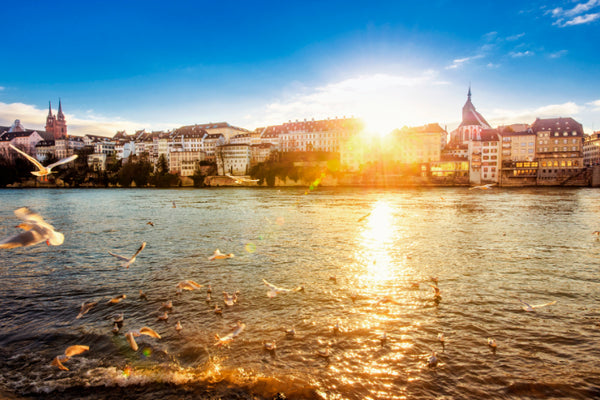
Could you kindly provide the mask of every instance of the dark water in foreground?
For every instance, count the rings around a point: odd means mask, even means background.
[[[600,228],[600,191],[589,189],[535,189],[472,191],[462,188],[403,190],[320,189],[306,195],[298,189],[231,188],[204,190],[0,190],[0,238],[16,233],[14,209],[28,205],[65,235],[65,244],[57,247],[40,246],[0,251],[0,389],[21,397],[50,398],[179,399],[183,398],[270,399],[280,392],[290,399],[565,398],[574,399],[600,398],[600,243],[591,234]],[[73,344],[88,345],[90,350],[67,361],[68,372],[49,365],[52,359]],[[129,347],[123,333],[146,326],[155,329],[163,338],[139,337],[137,353]],[[229,346],[215,347],[215,334],[226,335],[237,320],[247,327]],[[303,283],[305,291],[268,298],[262,279],[289,289]],[[121,268],[108,251],[131,256],[144,240],[148,244],[129,269]],[[176,283],[189,278],[206,286],[176,296]],[[527,313],[517,299],[536,304],[557,300],[556,304]],[[119,334],[112,334],[111,316],[124,312],[124,325]],[[238,304],[226,308],[221,293],[240,291]],[[434,302],[429,276],[438,276],[442,299]],[[174,302],[167,322],[157,320],[162,302]],[[82,301],[99,301],[82,319],[76,319]],[[216,248],[236,256],[226,260],[207,261]],[[436,350],[439,364],[429,369],[426,359]],[[277,341],[274,354],[263,349],[263,341]],[[495,355],[487,345],[487,337],[495,338],[499,346]],[[115,305],[106,302],[121,293],[128,297]],[[212,302],[206,303],[207,285],[212,285]],[[446,336],[445,351],[437,339],[438,332]],[[213,312],[215,303],[224,308],[222,317]],[[138,298],[140,288],[149,295],[147,302]],[[285,330],[294,327],[297,335],[287,338]],[[180,334],[174,329],[177,320],[184,326]],[[329,348],[328,359],[316,353]],[[388,342],[382,347],[380,339],[385,331]],[[387,295],[395,302],[378,302]]]

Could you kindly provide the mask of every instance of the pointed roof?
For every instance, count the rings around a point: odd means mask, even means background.
[[[486,129],[492,128],[489,124],[481,114],[477,112],[474,106],[471,101],[471,89],[469,85],[468,97],[462,111],[463,117],[461,122],[460,127],[465,126],[469,126],[478,125]]]
[[[64,115],[62,111],[61,99],[59,97],[59,104],[58,113],[58,117],[64,117]]]
[[[49,111],[48,116],[52,117],[50,116],[52,116],[51,101],[49,101]]]

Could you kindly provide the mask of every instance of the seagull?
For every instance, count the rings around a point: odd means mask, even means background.
[[[171,300],[167,300],[169,301],[162,303],[160,308],[163,309],[165,309],[171,311],[173,307],[172,301]]]
[[[140,297],[140,299],[146,300],[147,301],[148,299],[146,294],[140,289],[139,291]]]
[[[438,335],[437,337],[440,342],[442,346],[443,352],[445,349],[445,338],[443,333],[438,333]]]
[[[217,305],[216,304],[214,310],[215,314],[220,315],[222,315],[222,308],[221,308]]]
[[[112,319],[114,324],[119,324],[117,325],[122,326],[124,319],[124,315],[125,314],[121,313],[113,316]]]
[[[301,285],[293,289],[290,289],[278,287],[270,283],[264,279],[263,280],[264,284],[269,288],[267,295],[269,298],[273,298],[279,294],[285,294],[287,293],[303,291],[305,287]]]
[[[337,335],[341,333],[341,327],[339,321],[333,326],[332,331],[334,335]]]
[[[263,346],[266,351],[273,352],[276,350],[276,342],[274,341],[265,341],[267,342],[263,342]]]
[[[433,288],[434,292],[434,300],[438,300],[438,302],[441,298],[441,291],[438,286],[432,284],[428,284]]]
[[[220,347],[222,346],[229,343],[245,329],[246,325],[242,322],[238,321],[233,331],[223,337],[221,337],[217,334],[215,334],[215,338],[217,341],[214,345]]]
[[[175,324],[175,329],[178,333],[182,330],[182,326],[180,322],[181,321],[177,321],[176,326]]]
[[[402,303],[392,298],[391,296],[387,295],[382,298],[378,300],[375,304],[376,305],[378,305],[388,303],[392,303],[398,305],[402,305]]]
[[[112,332],[114,333],[112,334],[118,334],[120,329],[119,324],[115,322],[113,326]]]
[[[147,222],[146,224],[151,226],[154,227],[154,223],[151,221]]]
[[[596,235],[596,239],[600,238],[600,231],[595,231],[592,233],[595,237]]]
[[[72,356],[80,354],[85,351],[89,350],[89,346],[81,345],[74,345],[68,347],[63,354],[56,356],[51,363],[52,366],[55,366],[62,370],[68,371],[69,369],[61,363],[68,361]]]
[[[176,204],[175,201],[172,201],[172,208],[176,208]]]
[[[177,287],[177,289],[185,290],[189,290],[190,291],[199,288],[203,287],[203,285],[201,285],[191,280],[186,280],[178,283],[176,287]]]
[[[114,304],[118,303],[127,297],[126,294],[122,294],[122,295],[117,296],[108,301],[107,304]]]
[[[368,213],[359,218],[357,222],[361,222],[371,215],[371,212]]]
[[[356,291],[352,291],[349,296],[353,303],[355,303],[359,296],[359,295]]]
[[[329,276],[329,280],[335,282],[333,283],[337,283],[337,278],[334,274],[334,276]]]
[[[431,356],[428,359],[428,367],[436,367],[438,362],[437,356],[435,351],[433,351]]]
[[[210,303],[211,299],[212,301],[211,294],[212,293],[207,293],[206,302],[209,303]]]
[[[286,334],[287,337],[291,338],[295,336],[296,332],[294,327],[290,328],[285,330]]]
[[[234,180],[236,184],[239,184],[253,182],[257,182],[260,180],[256,179],[249,179],[242,177],[236,177],[229,174],[226,174],[227,177]]]
[[[387,335],[385,331],[381,336],[380,341],[382,347],[386,345],[387,341]]]
[[[38,168],[38,171],[31,171],[32,174],[39,177],[46,176],[53,173],[52,168],[75,160],[78,156],[75,154],[66,158],[60,160],[45,167],[36,159],[23,151],[14,146],[12,144],[8,145],[26,158]]]
[[[136,252],[131,258],[129,258],[115,254],[111,252],[107,252],[111,255],[124,261],[126,261],[120,266],[128,268],[134,261],[135,263],[136,258],[139,254],[145,247],[147,242],[143,242],[139,249]]]
[[[90,309],[98,304],[98,302],[83,302],[79,313],[76,318],[77,319],[79,319],[89,311]]]
[[[161,339],[160,335],[149,327],[143,327],[138,330],[131,330],[125,334],[126,339],[133,350],[136,351],[138,350],[138,346],[134,338],[142,335],[146,335],[154,338]]]
[[[543,307],[552,305],[556,303],[558,301],[552,301],[547,303],[536,305],[531,305],[519,299],[519,301],[523,304],[522,309],[528,312],[535,312],[535,309]]]
[[[234,256],[234,254],[233,253],[225,254],[221,253],[219,249],[216,249],[212,256],[208,257],[208,260],[211,261],[216,259],[220,259],[233,258]]]
[[[0,241],[0,248],[5,248],[9,249],[24,246],[30,246],[45,241],[47,245],[52,245],[56,246],[61,245],[64,241],[64,236],[62,233],[55,231],[53,226],[44,221],[40,215],[33,212],[26,207],[22,207],[14,211],[15,216],[23,221],[17,227],[25,231],[18,234],[4,239]]]
[[[209,284],[207,289],[207,293],[210,293],[208,294],[212,293],[212,288],[210,284]]]
[[[316,353],[319,356],[324,358],[328,358],[330,355],[330,349],[331,348],[327,347],[324,349],[318,349]]]
[[[470,187],[469,190],[478,189],[482,190],[486,190],[491,189],[492,186],[496,185],[496,183],[492,183],[488,184],[482,185]]]
[[[493,353],[495,354],[497,348],[497,344],[494,338],[488,338],[487,341],[488,346],[492,349]]]
[[[236,298],[236,294],[231,295],[224,291],[223,294],[224,299],[224,303],[228,306],[233,306],[237,299]]]
[[[167,321],[168,319],[168,313],[166,310],[165,312],[157,317],[157,319],[163,321]]]

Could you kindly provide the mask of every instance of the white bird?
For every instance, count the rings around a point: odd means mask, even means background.
[[[223,294],[224,299],[224,303],[228,306],[233,306],[237,301],[237,296],[235,292],[233,295],[231,295],[224,291]]]
[[[61,363],[68,361],[72,356],[80,354],[85,351],[89,350],[89,346],[81,345],[74,345],[68,347],[63,354],[56,356],[51,363],[52,366],[55,366],[62,370],[68,371],[69,369]]]
[[[445,337],[443,333],[438,333],[438,335],[437,337],[440,342],[442,346],[442,349],[445,350]]]
[[[428,359],[428,367],[436,367],[438,362],[438,361],[435,350],[430,357]]]
[[[175,324],[175,329],[178,333],[179,332],[182,330],[182,326],[180,322],[181,321],[177,321],[176,326]]]
[[[496,183],[492,183],[488,184],[482,185],[470,187],[469,190],[478,189],[482,190],[486,190],[491,189],[492,186],[496,185]]]
[[[273,352],[276,350],[276,342],[274,341],[265,341],[264,343],[263,341],[263,346],[266,351]]]
[[[33,212],[26,207],[22,207],[14,211],[15,216],[23,221],[17,227],[25,231],[18,234],[7,238],[0,241],[0,248],[5,248],[9,249],[24,246],[30,246],[45,241],[47,245],[52,245],[56,246],[61,245],[64,241],[64,236],[62,233],[55,231],[53,226],[44,221],[40,215]]]
[[[162,303],[160,308],[163,309],[165,309],[171,311],[173,307],[172,301],[170,300],[166,301],[168,302],[164,302]]]
[[[494,338],[488,338],[487,341],[488,346],[492,349],[493,353],[495,353],[497,348],[497,344]]]
[[[285,294],[287,293],[303,291],[305,287],[301,285],[293,289],[290,289],[278,287],[270,283],[264,279],[263,280],[264,284],[269,288],[267,295],[269,298],[273,298],[279,294]]]
[[[253,182],[257,182],[260,180],[256,179],[250,179],[242,177],[236,177],[229,174],[226,174],[227,177],[234,180],[236,184],[239,184]]]
[[[528,312],[535,312],[535,309],[543,307],[552,305],[556,303],[558,301],[552,301],[547,303],[536,305],[531,305],[519,299],[519,301],[523,304],[522,309]]]
[[[168,313],[166,310],[165,312],[157,317],[157,319],[163,321],[167,321],[168,319]]]
[[[290,328],[285,330],[286,334],[286,336],[291,338],[295,336],[296,332],[294,327]]]
[[[246,325],[242,322],[238,321],[232,332],[223,337],[221,337],[217,334],[215,334],[215,338],[217,341],[214,346],[219,346],[219,347],[229,343],[245,329]]]
[[[136,258],[139,254],[145,247],[147,242],[143,242],[139,249],[136,252],[131,258],[126,257],[115,254],[111,252],[107,252],[111,255],[115,257],[124,261],[126,261],[120,266],[124,267],[129,268],[130,265],[135,262]]]
[[[122,294],[122,295],[117,296],[111,299],[106,303],[108,304],[114,304],[118,303],[127,297],[126,294]]]
[[[115,322],[113,326],[112,332],[115,334],[118,334],[120,329],[119,324]]]
[[[330,355],[330,349],[331,348],[327,347],[324,349],[318,349],[316,352],[317,355],[324,358],[328,358]]]
[[[217,305],[216,304],[214,310],[215,314],[220,315],[222,315],[222,308],[221,308]]]
[[[79,313],[76,318],[77,319],[79,319],[84,315],[89,312],[90,309],[98,304],[98,302],[83,302]]]
[[[138,346],[134,338],[142,335],[146,335],[154,338],[161,339],[160,335],[149,327],[143,327],[138,330],[131,330],[125,334],[126,339],[133,350],[136,351],[138,350]]]
[[[212,256],[208,257],[208,260],[211,261],[216,259],[220,259],[233,258],[234,256],[234,254],[233,253],[225,254],[221,253],[219,249],[216,249]]]
[[[199,288],[203,287],[203,285],[197,283],[191,280],[184,280],[186,281],[182,281],[177,284],[177,289],[185,290],[189,290],[190,291]]]
[[[53,173],[52,168],[70,162],[74,160],[79,156],[73,155],[62,159],[45,167],[36,159],[23,151],[14,146],[11,143],[9,146],[19,153],[25,157],[38,168],[38,171],[31,171],[32,175],[43,177],[41,176],[46,176]]]

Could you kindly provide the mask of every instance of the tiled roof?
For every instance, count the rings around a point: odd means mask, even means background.
[[[463,107],[462,114],[462,121],[460,126],[469,126],[476,125],[481,126],[484,128],[492,128],[489,124],[481,114],[477,112],[474,106],[471,101],[471,95],[469,90],[468,99]]]
[[[498,141],[499,139],[498,130],[496,129],[482,129],[479,135],[481,141]]]
[[[184,135],[189,138],[192,137],[197,137],[201,138],[208,133],[205,129],[198,125],[191,125],[189,126],[183,126],[177,129],[172,132],[171,137],[175,138],[175,137]]]
[[[555,118],[543,119],[537,118],[535,122],[531,126],[532,131],[536,133],[540,131],[559,131],[557,132],[570,131],[568,132],[575,130],[579,136],[583,136],[583,129],[582,125],[570,117],[565,118]]]

